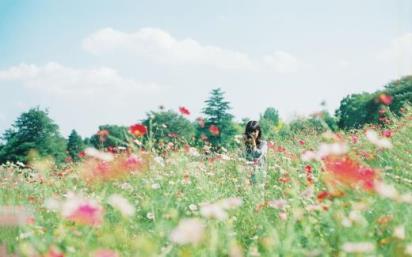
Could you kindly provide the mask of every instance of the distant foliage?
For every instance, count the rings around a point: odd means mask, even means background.
[[[278,111],[274,108],[270,107],[265,110],[264,114],[260,116],[259,124],[260,124],[262,131],[263,134],[265,138],[272,139],[274,138],[276,134],[276,130],[280,120]]]
[[[408,76],[396,81],[394,81],[386,85],[384,90],[377,91],[373,93],[369,93],[353,94],[346,97],[341,101],[339,109],[336,112],[336,116],[338,120],[338,127],[344,129],[354,129],[363,127],[366,124],[378,124],[385,125],[392,112],[396,115],[402,115],[402,107],[412,102],[412,76]]]
[[[60,135],[58,126],[54,122],[48,115],[48,112],[42,110],[37,107],[31,109],[27,112],[21,114],[13,125],[11,129],[9,129],[3,134],[2,139],[5,143],[0,152],[0,162],[10,161],[17,162],[15,161],[28,162],[28,155],[31,150],[35,150],[41,156],[52,156],[56,161],[61,162],[66,158],[66,143],[64,138]]]
[[[75,130],[72,130],[72,131],[68,138],[67,149],[67,151],[69,155],[73,161],[77,161],[80,160],[79,154],[84,150],[85,146],[81,137]]]
[[[128,128],[124,127],[125,126],[111,125],[101,125],[98,130],[96,134],[92,136],[89,140],[85,140],[94,147],[100,149],[112,147],[117,147],[119,146],[126,147],[127,145]]]
[[[235,144],[234,137],[238,132],[235,124],[233,120],[234,116],[229,113],[230,108],[230,103],[224,99],[224,92],[219,88],[213,89],[208,100],[205,101],[206,106],[203,110],[203,114],[205,115],[204,123],[203,123],[197,127],[197,138],[205,142],[210,143],[214,150],[218,150],[222,147],[229,148],[233,147]]]
[[[172,110],[164,111],[152,111],[147,114],[147,118],[142,122],[148,129],[148,134],[145,140],[150,140],[154,148],[161,149],[165,148],[169,143],[173,143],[173,147],[181,147],[183,144],[191,142],[194,136],[194,128],[190,121],[181,115]]]

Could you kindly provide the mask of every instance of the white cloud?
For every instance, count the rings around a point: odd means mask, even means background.
[[[299,67],[299,61],[289,53],[278,51],[273,54],[256,59],[252,59],[247,53],[240,52],[209,45],[203,45],[195,40],[188,38],[178,40],[165,31],[155,28],[143,28],[135,32],[127,33],[115,30],[111,28],[104,28],[95,32],[83,40],[83,48],[87,51],[96,55],[100,55],[111,52],[131,54],[162,64],[177,65],[205,65],[224,70],[238,70],[257,71],[270,69],[278,73],[295,72]]]
[[[377,57],[378,60],[382,61],[394,66],[398,71],[401,75],[408,75],[412,74],[412,33],[405,33],[392,41],[390,46],[380,52]]]
[[[103,91],[108,92],[125,93],[133,91],[144,91],[157,89],[157,85],[153,83],[140,83],[132,79],[125,78],[119,75],[117,71],[113,69],[105,67],[86,69],[78,69],[65,66],[58,63],[51,62],[42,66],[31,64],[20,64],[4,70],[0,70],[0,80],[21,81],[25,87],[45,91],[49,93],[61,95],[73,94],[82,95],[91,95]]]

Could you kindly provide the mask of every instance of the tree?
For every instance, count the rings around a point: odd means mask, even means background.
[[[197,134],[198,138],[206,135],[214,150],[218,150],[222,147],[230,148],[235,145],[234,136],[237,132],[235,125],[233,121],[233,115],[228,112],[231,108],[229,102],[224,100],[224,92],[219,88],[212,90],[209,99],[205,101],[206,106],[203,110],[203,114],[205,115],[205,121],[204,126],[198,126],[197,130]]]
[[[190,121],[181,115],[172,110],[166,111],[157,111],[159,112],[152,111],[147,114],[147,118],[143,120],[143,124],[148,128],[148,135],[144,140],[152,139],[152,144],[156,149],[160,149],[169,143],[173,143],[175,147],[179,147],[187,143],[191,142],[194,136],[194,128]]]
[[[0,152],[0,162],[11,161],[17,162],[15,161],[27,162],[30,150],[36,150],[40,156],[53,156],[57,162],[63,162],[66,156],[65,149],[65,139],[60,135],[58,126],[54,122],[48,115],[47,111],[40,110],[39,107],[30,109],[28,112],[21,114],[13,125],[11,129],[6,130],[2,137],[5,143]]]
[[[96,134],[85,140],[86,143],[90,144],[96,148],[101,149],[101,148],[116,147],[121,146],[125,147],[127,146],[128,136],[127,138],[128,132],[128,128],[123,126],[113,125],[100,125],[98,131]],[[108,133],[107,134],[106,136],[102,136],[102,132]]]
[[[275,130],[277,126],[279,123],[279,116],[278,112],[275,108],[271,107],[270,107],[265,110],[264,114],[260,116],[260,120],[259,121],[262,131],[263,135],[267,138],[269,138],[273,139],[275,136]]]
[[[73,161],[77,161],[81,158],[79,158],[79,153],[84,150],[85,147],[82,139],[80,135],[74,130],[72,130],[71,133],[68,138],[67,149],[67,151],[69,155],[72,159]]]

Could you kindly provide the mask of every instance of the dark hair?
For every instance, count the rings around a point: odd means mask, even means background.
[[[251,133],[255,131],[259,131],[258,136],[256,140],[256,144],[259,146],[261,142],[262,137],[262,133],[261,128],[258,122],[253,120],[250,120],[246,125],[245,131],[244,135],[248,138],[249,138]]]

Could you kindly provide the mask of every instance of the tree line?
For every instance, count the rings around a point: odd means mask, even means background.
[[[178,111],[166,109],[161,105],[158,110],[148,112],[145,119],[140,122],[148,131],[144,136],[134,140],[135,143],[163,154],[172,149],[177,149],[184,146],[207,147],[212,152],[235,148],[239,145],[240,141],[236,136],[242,133],[248,118],[243,118],[241,122],[236,122],[230,112],[231,108],[221,89],[217,88],[211,91],[209,98],[205,102],[205,106],[202,111],[203,116],[191,122],[187,117],[191,112],[184,107],[180,107]],[[385,85],[384,89],[371,93],[352,94],[343,99],[334,115],[330,114],[327,110],[323,110],[310,116],[296,119],[288,123],[284,123],[279,117],[278,111],[273,107],[269,107],[260,115],[259,119],[265,138],[274,140],[295,135],[304,131],[311,133],[321,133],[327,130],[337,131],[339,129],[347,130],[360,128],[366,124],[377,124],[383,126],[387,125],[391,117],[402,115],[404,106],[412,102],[412,75]],[[51,156],[59,163],[79,160],[84,149],[89,146],[110,151],[127,148],[131,138],[128,127],[116,125],[103,125],[99,126],[97,133],[84,139],[74,129],[66,140],[60,133],[58,125],[49,117],[47,110],[35,107],[20,115],[10,129],[6,130],[1,137],[3,143],[0,143],[0,164],[8,161],[25,163],[29,160],[31,151],[35,150],[38,156]]]

